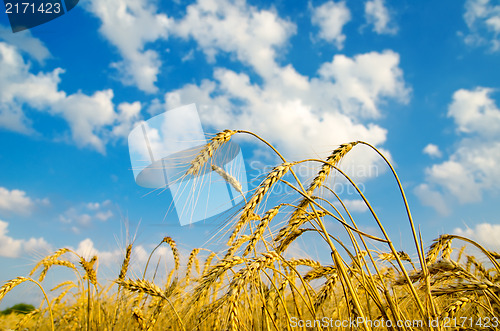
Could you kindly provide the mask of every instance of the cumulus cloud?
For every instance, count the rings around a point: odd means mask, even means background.
[[[331,92],[340,105],[340,109],[347,114],[357,116],[377,118],[380,114],[378,104],[382,101],[384,97],[393,98],[403,103],[408,102],[410,90],[405,86],[402,70],[398,67],[400,59],[398,54],[389,50],[381,52],[371,52],[357,55],[352,58],[342,55],[335,55],[332,61],[322,65],[319,70],[319,74],[323,81],[333,81],[331,88]]]
[[[51,246],[42,238],[31,238],[27,240],[21,239],[16,239],[8,236],[8,229],[9,223],[0,220],[0,256],[12,258],[16,258],[22,255],[41,251],[45,253],[51,250]]]
[[[62,223],[67,225],[73,232],[78,233],[84,228],[90,227],[94,221],[106,222],[115,215],[112,210],[113,204],[109,199],[102,202],[92,202],[80,204],[79,206],[71,207],[59,216],[59,221]]]
[[[0,25],[0,40],[3,40],[8,43],[15,46],[23,52],[27,53],[30,57],[43,64],[47,59],[51,57],[50,51],[46,47],[39,39],[33,37],[30,30],[26,30],[13,34],[11,30],[7,27]]]
[[[233,53],[239,61],[249,65],[262,74],[273,68],[277,50],[281,50],[290,36],[295,33],[296,28],[294,24],[280,18],[274,10],[259,10],[243,1],[218,0],[199,0],[186,7],[186,13],[183,17],[175,19],[158,12],[157,8],[148,0],[114,0],[105,2],[94,0],[88,2],[86,8],[101,20],[100,33],[118,49],[123,60],[112,64],[122,75],[122,83],[129,85],[133,85],[146,92],[155,92],[159,89],[155,84],[162,65],[158,52],[152,49],[145,49],[148,45],[160,40],[165,40],[171,35],[186,40],[191,39],[195,40],[208,59],[213,62],[220,51]],[[190,52],[182,61],[189,59],[194,53]]]
[[[464,133],[478,134],[486,138],[491,138],[500,137],[500,111],[495,102],[490,96],[494,90],[490,88],[479,87],[473,90],[460,89],[454,93],[452,103],[449,107],[448,116],[453,118],[459,132]]]
[[[454,93],[452,102],[448,110],[448,116],[454,120],[460,139],[454,151],[449,158],[441,163],[435,164],[426,169],[426,178],[429,191],[445,193],[462,203],[479,202],[485,192],[497,193],[500,186],[500,170],[498,166],[500,162],[500,110],[491,97],[492,89],[479,87],[473,90],[460,89]]]
[[[245,1],[235,1],[223,0],[217,1],[199,0],[187,7],[185,17],[175,22],[172,33],[179,37],[186,39],[191,38],[195,40],[199,48],[204,52],[211,62],[215,61],[216,54],[223,52],[234,54],[239,61],[252,67],[259,75],[265,75],[274,71],[277,51],[283,47],[290,36],[297,30],[294,24],[279,17],[274,10],[259,10],[252,6],[247,5]]]
[[[319,74],[312,78],[298,74],[292,66],[276,67],[274,76],[265,77],[263,85],[253,84],[246,74],[220,68],[215,69],[213,81],[205,80],[199,85],[189,84],[179,89],[169,92],[165,96],[165,107],[170,109],[197,100],[200,116],[204,125],[218,130],[228,128],[238,128],[251,130],[267,138],[286,155],[292,158],[310,157],[315,154],[320,157],[326,156],[336,144],[361,139],[380,146],[386,139],[386,129],[368,121],[381,115],[379,105],[389,99],[405,103],[408,98],[409,90],[405,84],[399,64],[399,55],[391,51],[386,51],[381,53],[373,52],[352,57],[337,55],[319,69]],[[377,157],[373,153],[359,153],[357,159],[372,164]]]
[[[391,21],[390,13],[385,4],[385,0],[370,0],[365,3],[365,14],[366,20],[369,25],[373,25],[373,31],[379,34],[395,34],[397,31],[397,27]]]
[[[344,1],[337,2],[329,1],[318,7],[313,8],[312,17],[312,23],[318,26],[320,30],[318,36],[323,39],[329,42],[333,42],[338,49],[342,49],[346,37],[342,32],[343,27],[351,20],[351,14]]]
[[[93,0],[86,3],[86,8],[101,20],[100,33],[105,36],[107,40],[117,48],[124,60],[111,64],[121,73],[123,84],[136,86],[141,90],[147,92],[156,92],[157,88],[155,85],[162,63],[157,52],[151,49],[145,49],[146,45],[159,39],[166,39],[168,35],[168,29],[173,21],[165,15],[157,13],[157,9],[149,0],[115,0],[105,1]]]
[[[438,146],[434,144],[431,143],[431,144],[426,145],[424,149],[423,148],[423,153],[429,155],[429,156],[438,158],[442,156],[442,154]]]
[[[34,203],[32,199],[26,195],[26,192],[19,190],[15,189],[10,191],[4,187],[0,187],[0,212],[4,213],[8,213],[25,214],[30,212],[34,206]]]
[[[433,208],[441,215],[449,215],[451,211],[445,199],[441,193],[432,189],[428,184],[419,184],[414,190],[415,195],[417,196],[423,205],[428,206]]]
[[[455,228],[451,233],[454,234],[466,237],[476,241],[488,249],[496,251],[500,251],[500,241],[497,239],[500,238],[500,224],[482,223],[472,228],[467,227],[466,229],[459,228]]]
[[[24,106],[33,109],[63,118],[70,128],[71,139],[78,147],[91,147],[102,153],[105,153],[105,145],[108,140],[124,136],[126,131],[131,127],[132,123],[138,120],[140,116],[140,104],[136,102],[131,104],[125,103],[118,105],[118,113],[114,108],[112,90],[97,91],[92,95],[87,95],[81,92],[77,92],[69,95],[58,87],[64,70],[57,68],[51,72],[34,74],[30,72],[30,64],[25,61],[14,46],[0,42],[0,84],[2,88],[0,92],[0,127],[26,134],[33,134],[32,121],[25,115]]]
[[[28,196],[25,191],[19,190],[17,189],[9,190],[3,187],[0,187],[0,214],[7,215],[13,214],[22,215],[27,215],[31,214],[34,209],[37,205],[40,206],[51,204],[48,198],[38,199],[34,199]]]
[[[366,204],[363,200],[359,199],[345,199],[342,201],[349,212],[364,212],[368,211],[368,208]],[[336,204],[338,208],[342,207],[340,203],[339,203],[337,204]],[[342,212],[342,209],[339,210]]]
[[[474,46],[488,45],[491,51],[500,51],[500,5],[494,3],[494,1],[486,0],[466,0],[465,7],[464,19],[469,29],[469,34],[464,34],[462,33],[465,43]]]

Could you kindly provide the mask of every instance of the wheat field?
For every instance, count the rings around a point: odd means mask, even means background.
[[[230,222],[231,228],[226,234],[227,248],[222,251],[212,252],[197,248],[191,251],[184,266],[175,240],[167,235],[158,245],[169,246],[175,263],[163,279],[149,279],[131,276],[129,272],[134,243],[126,245],[120,271],[112,283],[102,283],[96,272],[97,256],[87,260],[70,249],[62,248],[38,262],[29,275],[19,277],[6,282],[0,289],[0,302],[15,287],[32,282],[43,294],[44,300],[38,308],[27,314],[12,314],[0,317],[0,327],[4,330],[360,330],[500,330],[500,255],[467,238],[454,235],[442,235],[426,246],[413,220],[401,182],[389,161],[380,151],[366,142],[356,141],[340,145],[325,160],[311,159],[296,161],[287,160],[269,143],[252,132],[237,130],[226,130],[214,136],[192,161],[186,175],[196,175],[205,167],[210,167],[243,195],[237,179],[210,162],[218,149],[235,135],[250,135],[269,147],[281,160],[246,197],[244,205]],[[412,237],[413,253],[397,249],[372,206],[353,180],[339,168],[339,163],[353,149],[361,145],[378,154],[392,172],[407,215],[408,237]],[[379,236],[362,231],[340,197],[329,185],[328,176],[343,176],[365,203],[379,232]],[[291,245],[303,236],[324,242],[330,257],[327,263],[314,258],[294,258],[287,254]],[[55,266],[71,269],[75,277],[59,284],[54,288],[44,288],[44,279],[48,271]],[[320,168],[315,177],[305,186],[295,171],[302,164],[315,164]],[[276,204],[268,206],[274,185],[285,185],[294,191],[299,198],[289,199],[287,195],[281,196]],[[327,230],[331,223],[339,224],[348,240],[341,241],[338,234]]]

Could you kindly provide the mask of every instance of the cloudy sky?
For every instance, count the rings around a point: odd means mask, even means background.
[[[394,163],[405,188],[417,224],[421,227],[426,244],[442,233],[464,234],[494,249],[500,249],[500,223],[498,205],[500,182],[500,25],[500,4],[493,0],[399,1],[385,0],[349,1],[282,1],[208,0],[186,1],[114,0],[82,0],[73,10],[59,18],[25,32],[12,33],[6,13],[0,13],[0,262],[0,282],[26,273],[38,258],[59,247],[71,247],[85,255],[101,254],[101,266],[119,262],[124,246],[135,237],[135,259],[139,264],[165,235],[173,236],[184,253],[200,245],[221,226],[221,220],[181,228],[169,192],[139,187],[134,180],[127,139],[136,124],[181,105],[196,103],[204,132],[213,133],[226,128],[251,130],[266,138],[289,158],[324,157],[339,144],[362,139],[382,149]],[[355,174],[398,245],[408,248],[408,225],[394,181],[373,153],[359,145],[350,160],[375,171]],[[271,164],[268,150],[246,139],[242,141],[246,164]],[[355,195],[345,198],[366,230],[375,225]]]

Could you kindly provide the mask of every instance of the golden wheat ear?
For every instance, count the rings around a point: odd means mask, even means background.
[[[213,137],[205,146],[199,153],[192,162],[185,175],[197,175],[209,159],[209,158],[213,156],[216,150],[231,139],[231,137],[238,131],[230,130],[224,130]]]

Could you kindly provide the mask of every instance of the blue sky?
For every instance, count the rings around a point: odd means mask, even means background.
[[[171,206],[172,195],[138,186],[134,181],[127,142],[128,133],[140,122],[182,105],[196,103],[204,130],[210,134],[226,128],[252,130],[270,141],[291,160],[328,155],[339,144],[354,140],[369,141],[390,156],[404,185],[416,222],[420,226],[427,245],[441,233],[464,234],[494,249],[500,249],[500,227],[498,215],[500,146],[500,3],[491,0],[431,1],[281,1],[208,0],[160,2],[145,0],[82,0],[73,10],[59,18],[25,32],[11,33],[6,13],[0,14],[0,257],[0,282],[27,273],[38,258],[60,247],[71,247],[86,255],[100,254],[103,268],[115,269],[127,240],[136,239],[135,262],[143,263],[148,253],[165,235],[173,236],[184,253],[203,244],[225,221],[221,218],[182,228]],[[376,170],[354,174],[399,246],[411,250],[408,227],[394,181],[375,154],[359,145],[343,165]],[[248,139],[240,139],[248,170],[251,164],[269,165],[275,162],[266,149]],[[354,194],[345,198],[363,228],[370,231],[375,225]]]

